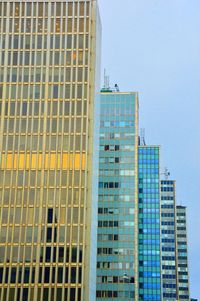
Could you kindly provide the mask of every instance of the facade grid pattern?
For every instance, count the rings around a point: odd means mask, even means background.
[[[160,178],[159,146],[146,146],[141,145],[138,150],[139,154],[138,157],[139,161],[138,165],[139,173],[138,171],[139,183],[138,191],[139,199],[138,205],[139,217],[139,289],[139,300],[142,301],[146,300],[147,301],[154,300],[158,301],[162,300],[161,293],[161,262],[160,231],[160,183],[159,176]]]
[[[187,230],[187,220],[186,207],[184,206],[180,206],[180,205],[176,207],[176,223],[177,245],[177,274],[178,284],[177,282],[178,290],[178,300],[183,301],[190,301],[189,280],[188,258],[188,251]]]
[[[90,179],[92,162],[91,155],[91,140],[93,133],[93,112],[95,77],[91,77],[91,71],[95,68],[96,10],[95,1],[2,1],[0,5],[0,170],[0,301],[15,300],[67,300],[76,301],[90,298],[85,295],[89,280],[89,241],[91,233],[86,231],[90,226],[91,217],[86,217],[86,209],[91,206],[91,196],[88,192],[93,181]]]
[[[162,277],[163,297],[163,301],[172,301],[177,299],[177,277],[176,272],[177,268],[176,249],[176,185],[175,181],[169,180],[161,180],[161,222],[162,244]]]
[[[137,93],[119,93],[112,92],[108,93],[101,93],[100,108],[101,106],[100,125],[100,147],[99,170],[99,190],[98,213],[97,272],[97,300],[105,300],[109,301],[113,300],[120,301],[124,300],[128,301],[135,300],[135,264],[137,264],[135,245],[137,226],[135,223],[136,214],[135,209],[137,202],[135,194],[137,187],[137,145],[138,141],[137,132],[137,112],[138,108],[137,97]]]

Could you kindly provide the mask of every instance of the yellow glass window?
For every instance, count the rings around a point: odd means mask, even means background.
[[[12,167],[13,162],[11,161],[13,161],[13,157],[12,154],[7,154],[7,166],[5,166],[9,169],[13,168]]]
[[[51,169],[55,169],[56,167],[56,165],[57,161],[56,163],[57,159],[56,161],[57,157],[56,154],[51,154],[50,161],[50,167]]]
[[[41,169],[42,167],[42,154],[39,154],[38,163],[38,168]]]
[[[32,154],[31,164],[31,168],[34,169],[36,169],[37,165],[37,154]]]
[[[17,169],[18,163],[18,154],[14,154],[14,169]]]
[[[45,169],[48,169],[49,165],[49,154],[45,154]]]
[[[20,154],[19,157],[19,169],[24,169],[25,167],[25,154]]]
[[[1,168],[4,169],[5,167],[5,154],[2,154],[1,159]]]
[[[68,167],[68,156],[65,152],[63,155],[62,162],[62,167],[63,169],[67,169]]]

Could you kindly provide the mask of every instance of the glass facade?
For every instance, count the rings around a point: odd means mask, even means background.
[[[160,179],[159,146],[141,146],[139,148],[139,156],[138,173],[139,181],[138,194],[139,200],[138,204],[139,218],[138,222],[139,234],[138,244],[139,252],[139,300],[142,301],[146,300],[147,301],[154,300],[158,301],[162,300],[161,291],[161,266],[160,227]]]
[[[175,181],[165,179],[161,181],[161,220],[162,242],[162,276],[163,298],[164,301],[169,301],[178,300],[182,301],[186,300],[189,301],[189,282],[188,261],[187,238],[186,211],[186,207],[182,206],[176,206],[176,185]]]
[[[101,99],[100,104],[101,108],[100,123],[100,147],[99,170],[99,190],[98,213],[98,237],[97,260],[97,300],[113,300],[120,301],[124,300],[129,301],[136,300],[135,296],[137,288],[137,167],[138,161],[137,157],[138,141],[138,98],[137,93],[111,93],[101,93]]]
[[[176,262],[177,264],[176,257],[176,185],[175,181],[169,180],[161,180],[161,221],[162,243],[162,275],[163,297],[163,301],[173,301],[177,299],[177,277],[176,272],[177,274]]]
[[[98,105],[94,100],[95,89],[97,88],[95,72],[97,65],[100,25],[96,1],[91,0],[81,1],[39,1],[22,1],[0,0],[0,151],[0,300],[69,300],[73,301],[84,300],[95,300],[96,286],[92,280],[95,270],[94,264],[96,249],[95,243],[97,218],[96,214],[98,182],[95,174],[98,170],[97,154],[94,150],[98,144],[97,135],[94,125],[94,113],[98,121]]]
[[[176,209],[176,224],[177,246],[177,278],[178,284],[177,282],[178,290],[178,297],[177,299],[181,301],[189,301],[190,299],[189,284],[189,280],[188,259],[188,251],[187,240],[187,236],[186,207],[184,206],[177,206]]]

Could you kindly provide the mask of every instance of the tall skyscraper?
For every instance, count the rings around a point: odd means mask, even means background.
[[[163,296],[164,301],[174,300],[185,301],[189,301],[189,282],[188,259],[187,234],[186,211],[186,206],[176,206],[176,185],[175,181],[166,179],[161,181],[161,220],[162,242],[162,274]]]
[[[119,301],[124,300],[129,301],[138,300],[137,296],[138,284],[137,276],[138,262],[137,246],[138,242],[138,231],[137,226],[138,222],[137,215],[138,200],[137,189],[138,177],[137,179],[138,154],[138,97],[137,93],[126,93],[114,92],[104,89],[100,96],[101,99],[100,104],[101,108],[100,115],[100,147],[99,170],[99,191],[98,214],[98,237],[97,260],[97,300],[114,300]]]
[[[161,229],[162,237],[161,235],[162,241],[162,274],[163,296],[163,301],[173,301],[177,299],[177,276],[176,243],[176,185],[175,181],[166,179],[161,181]]]
[[[161,281],[161,266],[160,223],[160,151],[159,146],[140,145],[138,153],[139,164],[138,165],[138,175],[139,179],[138,196],[139,200],[138,205],[139,217],[138,221],[139,235],[138,243],[139,261],[138,263],[139,267],[139,301],[147,301],[154,300],[161,301],[162,299],[161,288],[162,290]]]
[[[189,284],[189,279],[188,258],[188,251],[187,230],[186,208],[185,206],[180,206],[180,205],[176,207],[176,219],[177,251],[177,299],[181,301],[189,301],[190,299]]]
[[[98,98],[95,103],[95,92],[97,88],[100,33],[100,24],[96,0],[52,0],[48,1],[34,0],[24,1],[0,0],[0,152],[0,300],[63,300],[78,301],[95,300],[96,284],[94,280],[96,255],[96,212],[97,202],[98,140],[97,136],[98,114]]]

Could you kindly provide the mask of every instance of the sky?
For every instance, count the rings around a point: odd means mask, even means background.
[[[140,106],[140,127],[145,128],[146,144],[161,144],[161,161],[162,171],[166,166],[172,174],[170,178],[177,181],[177,204],[187,205],[188,216],[189,261],[191,293],[191,297],[200,299],[200,163],[200,0],[99,0],[99,4],[102,23],[102,75],[105,67],[110,78],[110,85],[118,84],[121,91],[138,91]]]

